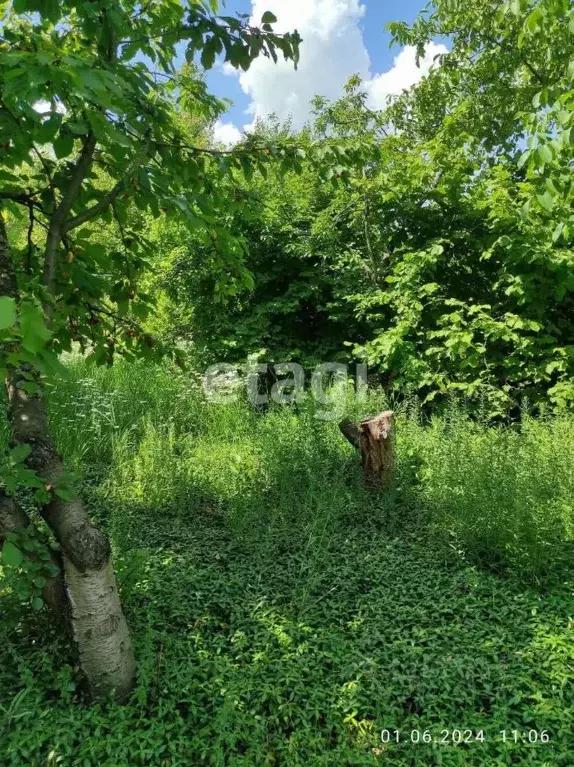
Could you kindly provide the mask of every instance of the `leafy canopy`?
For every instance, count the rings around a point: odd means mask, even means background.
[[[217,3],[156,0],[149,2],[98,0],[17,0],[0,3],[0,202],[13,240],[27,226],[26,243],[16,242],[14,266],[19,278],[18,296],[3,296],[0,311],[4,366],[28,362],[46,372],[60,350],[69,349],[73,340],[89,345],[99,361],[111,361],[118,350],[129,356],[154,354],[157,344],[138,326],[151,310],[150,297],[140,289],[139,279],[147,264],[148,244],[138,227],[138,211],[182,215],[188,227],[199,229],[220,255],[221,267],[238,270],[244,252],[217,220],[213,209],[222,202],[221,180],[233,173],[250,174],[255,166],[269,160],[270,150],[252,144],[230,153],[191,143],[185,117],[209,124],[226,106],[208,92],[193,63],[199,60],[204,68],[210,68],[219,54],[234,66],[246,69],[258,55],[297,61],[300,39],[297,32],[279,35],[273,31],[274,16],[266,12],[257,28],[245,17],[216,17]],[[276,149],[285,165],[296,162],[296,147]],[[101,222],[115,228],[115,248],[109,237],[101,237]],[[188,65],[176,71],[177,55],[183,49]],[[50,317],[49,330],[45,326],[42,306]]]
[[[161,263],[161,286],[169,297],[163,322],[170,332],[193,338],[196,349],[209,359],[237,361],[262,350],[269,361],[295,359],[306,364],[331,358],[362,359],[380,370],[383,382],[401,392],[416,391],[433,407],[454,393],[485,403],[489,414],[499,417],[528,397],[531,404],[563,406],[573,402],[574,347],[571,327],[574,314],[574,184],[573,10],[563,0],[501,3],[485,0],[458,2],[438,0],[410,27],[400,22],[390,26],[397,43],[415,45],[421,55],[428,40],[446,36],[450,48],[417,86],[393,99],[381,113],[370,111],[360,79],[352,78],[344,96],[334,103],[316,99],[314,122],[299,134],[270,122],[258,130],[262,141],[291,136],[308,151],[327,137],[352,152],[362,148],[364,162],[353,167],[346,184],[332,191],[310,161],[304,161],[302,174],[281,176],[273,168],[244,182],[237,192],[250,204],[227,211],[228,227],[245,238],[254,279],[213,316],[210,298],[215,282],[205,248],[194,238],[172,229],[168,221],[154,234]]]

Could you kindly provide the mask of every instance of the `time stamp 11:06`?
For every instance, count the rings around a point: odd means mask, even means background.
[[[470,744],[474,742],[481,743],[495,739],[503,743],[520,743],[545,744],[550,742],[551,736],[547,730],[523,729],[506,729],[487,735],[483,729],[445,729],[435,732],[428,730],[408,730],[404,731],[392,729],[382,729],[381,734],[381,742],[385,744],[400,743],[446,745]]]

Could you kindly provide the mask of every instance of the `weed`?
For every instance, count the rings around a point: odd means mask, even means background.
[[[397,476],[393,491],[375,496],[362,487],[358,458],[332,422],[316,420],[312,401],[258,415],[245,403],[208,407],[196,385],[163,369],[122,365],[104,371],[73,360],[67,380],[50,397],[50,414],[60,450],[83,480],[83,490],[94,512],[111,532],[122,597],[134,637],[139,665],[138,685],[128,705],[109,703],[89,707],[77,691],[78,671],[49,628],[48,615],[23,611],[13,593],[4,593],[0,635],[5,661],[0,672],[0,715],[6,720],[2,764],[20,767],[52,765],[112,766],[279,765],[402,765],[570,764],[574,759],[567,740],[574,718],[571,686],[571,570],[566,554],[573,538],[574,422],[571,417],[525,422],[518,429],[490,428],[470,421],[460,409],[424,425],[411,402],[397,412]],[[484,739],[465,744],[412,742],[427,730],[435,740],[456,729],[484,732]],[[550,743],[502,742],[502,731],[549,731]],[[379,392],[363,403],[349,402],[349,414],[355,418],[386,406]],[[400,733],[399,742],[381,743],[382,729]]]

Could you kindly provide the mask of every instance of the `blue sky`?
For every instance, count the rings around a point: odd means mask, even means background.
[[[318,93],[334,99],[339,95],[345,82],[352,74],[359,73],[365,81],[372,108],[383,107],[388,94],[397,93],[417,81],[432,64],[433,56],[446,49],[440,44],[431,45],[420,69],[416,68],[413,49],[389,48],[390,36],[384,29],[385,23],[395,20],[412,21],[425,4],[422,0],[404,0],[400,3],[381,0],[228,0],[219,12],[233,16],[236,12],[252,14],[254,21],[258,23],[264,10],[271,10],[278,18],[278,31],[298,28],[303,38],[300,69],[294,73],[293,67],[282,62],[277,66],[266,60],[257,60],[247,74],[241,75],[228,67],[224,70],[220,64],[208,74],[209,87],[217,96],[232,98],[234,105],[216,128],[216,138],[231,143],[258,116],[263,117],[273,111],[283,118],[291,115],[296,126],[301,125],[309,115],[309,99]]]

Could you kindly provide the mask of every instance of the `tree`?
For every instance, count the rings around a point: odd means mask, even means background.
[[[400,295],[401,287],[411,286],[412,299],[432,293],[420,309],[435,311],[431,333],[411,333],[413,326],[426,324],[419,313],[416,322],[395,323],[395,337],[375,339],[367,353],[371,357],[402,347],[408,353],[408,344],[420,362],[413,377],[436,389],[430,395],[453,388],[475,395],[487,392],[497,415],[524,396],[562,406],[574,402],[571,316],[574,306],[574,262],[571,257],[574,234],[572,167],[574,160],[574,10],[568,0],[476,0],[470,3],[437,0],[409,27],[402,22],[389,25],[397,43],[416,45],[419,55],[432,37],[447,36],[450,50],[418,86],[401,96],[388,110],[389,123],[405,140],[405,152],[416,165],[422,160],[433,169],[434,179],[422,204],[446,213],[445,238],[429,241],[425,258],[417,258],[411,245],[410,265],[390,276],[395,300],[404,305],[408,291]],[[440,313],[442,280],[451,283],[458,272],[458,291],[466,282],[469,296],[451,294]]]
[[[330,184],[326,186],[312,157],[313,139],[308,130],[296,134],[287,127],[270,124],[256,126],[256,135],[262,143],[296,141],[307,155],[300,172],[284,174],[279,164],[271,163],[263,175],[257,172],[252,178],[229,184],[229,198],[240,200],[241,204],[229,207],[223,214],[228,228],[244,241],[248,254],[246,261],[250,273],[226,286],[218,286],[218,274],[213,265],[209,245],[164,218],[154,222],[149,234],[156,244],[156,258],[160,261],[156,285],[168,298],[161,326],[166,334],[193,340],[193,357],[201,365],[220,361],[243,362],[250,356],[260,354],[267,362],[296,361],[307,366],[319,358],[334,359],[344,351],[345,326],[329,317],[328,305],[332,298],[334,277],[325,269],[321,251],[315,246],[321,227],[316,227],[319,189],[323,198],[334,192]],[[218,311],[213,315],[213,294],[220,296]]]
[[[75,490],[50,435],[43,392],[45,381],[58,373],[58,354],[77,342],[99,362],[112,364],[115,355],[150,357],[168,352],[139,327],[151,309],[150,298],[141,290],[140,277],[146,265],[147,243],[130,218],[130,209],[180,216],[218,252],[222,265],[239,269],[244,250],[214,218],[220,180],[232,173],[249,173],[268,157],[254,141],[231,153],[188,144],[181,114],[192,113],[212,121],[223,108],[190,69],[176,70],[177,53],[183,49],[189,64],[199,58],[204,68],[212,67],[217,56],[245,70],[258,55],[298,60],[299,34],[275,34],[273,13],[264,14],[259,27],[250,26],[247,17],[216,17],[217,2],[158,0],[1,0],[0,7],[0,315],[1,365],[7,384],[12,443],[0,496],[0,519],[4,567],[33,573],[31,599],[37,608],[56,569],[49,553],[32,562],[28,514],[19,506],[15,492],[23,485],[33,489],[42,516],[58,542],[74,637],[92,696],[125,698],[134,684],[135,664],[127,625],[118,596],[107,537],[91,523],[88,512]],[[99,237],[100,221],[117,227],[119,247],[112,248]],[[284,163],[296,162],[296,147],[276,148]],[[10,245],[9,231],[18,245],[24,227],[27,233],[22,248]]]
[[[301,176],[257,178],[245,182],[240,192],[255,204],[229,215],[230,226],[244,234],[255,282],[221,307],[215,322],[200,293],[214,280],[201,247],[189,240],[190,259],[181,236],[165,237],[158,248],[173,251],[165,282],[178,308],[194,304],[186,320],[191,335],[214,357],[235,361],[264,347],[270,359],[361,359],[380,371],[382,383],[400,393],[416,392],[430,409],[459,394],[494,418],[518,415],[520,405],[563,407],[573,403],[574,231],[572,169],[574,160],[573,9],[563,0],[501,2],[437,0],[411,27],[398,22],[390,27],[399,43],[416,45],[421,55],[429,39],[447,36],[450,50],[418,84],[391,101],[381,113],[371,111],[359,78],[352,78],[343,97],[332,103],[317,98],[315,122],[294,138],[304,146],[329,137],[341,142],[347,151],[362,150],[364,162],[355,166],[346,184],[337,190],[327,189],[312,163],[304,161]]]
[[[218,273],[212,264],[210,246],[168,219],[158,219],[149,230],[155,244],[156,274],[155,288],[167,297],[156,327],[167,336],[193,340],[193,357],[202,365],[219,361],[244,362],[248,356],[259,355],[268,362],[295,361],[310,367],[320,360],[346,360],[351,354],[344,344],[351,330],[360,330],[362,322],[353,322],[351,309],[343,294],[358,291],[367,272],[350,257],[344,267],[349,244],[333,235],[344,227],[357,197],[364,199],[359,187],[365,184],[363,167],[378,163],[379,150],[377,136],[367,131],[348,132],[321,130],[319,122],[298,132],[272,118],[258,123],[250,137],[264,144],[295,142],[301,156],[300,166],[286,173],[280,162],[272,162],[253,175],[237,181],[228,181],[228,198],[242,201],[237,206],[227,204],[223,215],[226,226],[245,242],[249,272],[226,287],[218,285]],[[220,298],[218,311],[213,315],[213,290]]]

